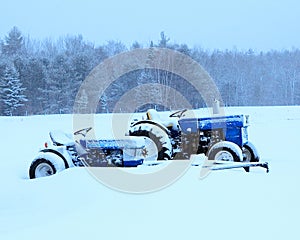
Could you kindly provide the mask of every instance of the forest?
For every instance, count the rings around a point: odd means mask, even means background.
[[[83,35],[67,35],[54,40],[52,39],[36,40],[22,34],[18,27],[14,27],[4,36],[0,36],[0,115],[13,116],[45,114],[63,114],[72,113],[76,95],[81,84],[91,71],[95,67],[106,59],[120,53],[138,48],[146,48],[157,47],[175,50],[187,55],[200,64],[210,75],[216,84],[220,92],[225,106],[251,106],[300,105],[300,50],[295,48],[291,49],[273,50],[265,52],[257,52],[251,49],[245,50],[232,49],[222,50],[206,50],[201,47],[201,38],[198,46],[189,46],[185,43],[177,44],[162,32],[157,40],[150,41],[146,46],[135,40],[130,47],[119,41],[111,40],[102,45],[97,45],[84,39]],[[116,103],[125,92],[138,85],[146,83],[160,83],[182,91],[194,108],[205,107],[205,103],[198,94],[179,77],[162,71],[157,72],[147,69],[128,73],[113,83],[99,100],[98,112],[112,112]],[[164,110],[169,109],[169,106],[149,106]],[[136,111],[144,111],[148,105]],[[164,99],[163,92],[157,95]]]

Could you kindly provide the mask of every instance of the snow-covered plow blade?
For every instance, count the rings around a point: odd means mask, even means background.
[[[266,169],[267,174],[269,171],[269,166],[268,162],[232,162],[224,161],[218,160],[220,161],[210,160],[205,160],[204,163],[193,163],[192,166],[202,166],[202,168],[210,170],[222,170],[238,168],[243,168],[246,172],[250,172],[250,168],[253,167],[260,167]]]

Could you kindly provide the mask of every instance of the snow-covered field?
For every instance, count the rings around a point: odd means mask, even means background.
[[[47,138],[49,129],[60,129],[71,132],[73,127],[71,115],[19,117],[0,117],[1,148],[0,171],[0,239],[124,239],[265,239],[300,239],[299,227],[300,217],[300,176],[299,172],[300,166],[299,152],[300,142],[300,107],[260,107],[230,108],[226,109],[226,114],[249,114],[251,123],[249,133],[251,141],[257,146],[263,159],[269,161],[270,173],[266,174],[263,169],[255,168],[249,174],[239,169],[213,172],[203,180],[199,179],[200,167],[192,167],[178,180],[171,185],[161,190],[145,194],[135,194],[116,191],[107,187],[93,178],[85,168],[71,168],[51,177],[29,180],[27,174],[29,163]],[[97,116],[97,129],[105,135],[110,135],[110,115]],[[133,170],[138,172],[142,167]]]

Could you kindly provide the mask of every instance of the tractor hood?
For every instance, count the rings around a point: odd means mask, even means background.
[[[145,141],[143,137],[129,137],[129,136],[123,139],[98,140],[88,139],[84,139],[80,140],[80,144],[85,148],[92,149],[99,149],[103,148],[108,149],[136,149],[140,148],[140,149],[145,147]]]
[[[213,117],[201,118],[186,118],[179,120],[179,122],[181,129],[184,133],[191,133],[189,132],[195,133],[199,131],[199,130],[220,129],[236,127],[237,128],[241,128],[249,126],[249,116],[247,115],[234,115],[230,116]]]

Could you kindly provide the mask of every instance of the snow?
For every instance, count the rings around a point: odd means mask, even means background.
[[[268,160],[270,165],[270,173],[265,173],[265,169],[253,168],[249,174],[240,169],[236,169],[212,172],[205,178],[200,180],[200,167],[191,167],[176,181],[160,190],[144,194],[136,194],[113,190],[98,181],[84,168],[72,168],[50,177],[29,180],[27,175],[29,164],[36,155],[39,148],[47,140],[48,132],[52,129],[59,129],[72,133],[72,115],[62,115],[22,117],[0,117],[1,146],[2,152],[0,182],[1,195],[0,202],[0,239],[121,239],[299,239],[300,235],[298,228],[300,215],[299,173],[300,161],[298,157],[300,125],[300,107],[251,107],[226,109],[226,114],[250,114],[249,137],[259,151],[263,160]],[[103,136],[109,136],[110,115],[101,115],[96,117],[97,129]],[[152,172],[156,168],[161,169],[161,165],[128,169],[128,171],[141,174],[150,168]],[[204,110],[198,112],[199,116],[206,115]]]
[[[74,140],[66,133],[61,130],[52,130],[50,133],[50,135],[52,139],[52,141],[56,141],[54,142],[61,144],[68,146],[71,146],[75,144]]]

